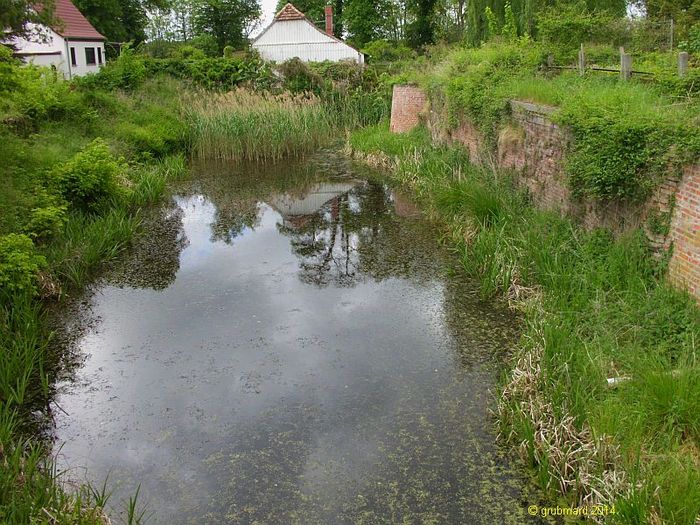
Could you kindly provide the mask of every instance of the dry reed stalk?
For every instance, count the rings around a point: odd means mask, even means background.
[[[541,385],[546,379],[542,364],[545,342],[541,324],[535,331],[537,340],[531,339],[515,360],[515,365],[501,394],[497,408],[498,416],[501,421],[512,421],[521,417],[529,422],[534,430],[532,440],[524,440],[518,443],[518,451],[524,460],[533,459],[537,464],[546,465],[550,481],[556,484],[559,492],[576,496],[580,506],[611,504],[620,496],[629,493],[630,485],[625,472],[619,467],[620,457],[618,448],[608,436],[594,436],[590,428],[586,425],[579,429],[573,417],[562,407],[560,416],[542,392]],[[509,434],[501,437],[511,442],[515,439],[515,431],[511,430]],[[529,307],[537,307],[538,301],[531,301]]]

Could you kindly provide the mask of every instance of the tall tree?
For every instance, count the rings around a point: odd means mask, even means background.
[[[700,0],[636,0],[634,4],[643,9],[649,18],[664,19],[672,19],[677,22],[687,24],[688,26],[700,21]]]
[[[44,36],[34,26],[37,24],[49,25],[53,20],[54,2],[51,0],[44,2],[42,9],[35,9],[34,2],[27,0],[0,0],[0,42],[6,42],[11,40],[16,37],[20,37],[32,39],[40,39]]]
[[[294,0],[292,3],[296,8],[307,16],[310,20],[316,24],[321,24],[325,19],[325,14],[324,9],[326,5],[326,0]],[[277,7],[277,12],[283,8],[290,0],[278,0]]]
[[[131,41],[135,43],[139,43],[145,40],[148,22],[147,9],[163,8],[167,7],[167,0],[73,0],[74,4],[99,32],[112,41],[124,42]]]
[[[346,0],[344,8],[344,23],[348,33],[348,37],[358,46],[362,46],[371,41],[386,38],[388,35],[390,27],[390,17],[386,15],[392,12],[392,4],[390,0]]]
[[[199,34],[210,35],[215,38],[219,52],[223,52],[224,47],[231,46],[239,50],[247,45],[247,37],[253,24],[260,16],[260,6],[257,0],[200,0],[194,5],[193,20],[195,32]]]
[[[412,0],[408,3],[409,11],[413,14],[412,21],[406,26],[406,39],[409,45],[414,48],[419,48],[431,43],[435,42],[435,30],[436,26],[435,21],[437,0]]]

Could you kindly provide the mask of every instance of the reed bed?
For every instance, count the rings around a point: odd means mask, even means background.
[[[296,95],[286,94],[276,95],[257,93],[243,89],[238,89],[230,92],[218,94],[198,94],[185,101],[187,118],[191,128],[194,154],[199,157],[232,160],[274,160],[289,156],[297,156],[330,142],[337,127],[337,118],[318,97],[311,95]]]

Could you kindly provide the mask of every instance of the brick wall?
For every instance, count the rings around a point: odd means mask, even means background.
[[[676,193],[669,238],[673,244],[673,252],[669,267],[669,276],[672,283],[687,290],[700,300],[700,163],[685,169]]]
[[[471,161],[478,164],[491,163],[501,168],[510,169],[517,173],[517,182],[527,189],[534,203],[541,208],[554,210],[574,218],[587,229],[604,227],[618,233],[643,226],[651,243],[659,252],[673,246],[673,253],[669,267],[669,279],[677,286],[686,288],[700,300],[700,164],[686,168],[682,178],[672,175],[660,185],[650,199],[643,205],[616,201],[608,203],[577,199],[572,196],[565,173],[565,157],[573,139],[569,131],[553,122],[550,117],[556,108],[519,101],[511,101],[512,123],[500,130],[494,159],[490,152],[483,135],[474,124],[464,119],[455,127],[446,126],[447,119],[444,110],[436,100],[426,112],[426,98],[418,88],[407,86],[395,86],[392,104],[392,131],[406,131],[418,124],[423,116],[435,142],[460,142],[469,152]],[[667,236],[649,230],[646,223],[651,214],[663,217],[671,214],[671,225]]]
[[[420,122],[420,117],[426,106],[427,102],[427,98],[424,92],[418,87],[407,85],[395,85],[393,89],[390,128],[392,132],[399,133],[408,132],[417,126]]]

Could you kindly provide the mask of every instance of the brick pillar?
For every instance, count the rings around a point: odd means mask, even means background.
[[[395,85],[393,89],[390,127],[390,131],[396,133],[401,133],[410,131],[420,123],[420,115],[426,104],[427,99],[425,93],[419,88],[415,86],[403,85]]]
[[[669,279],[675,285],[686,289],[700,301],[700,165],[694,165],[686,168],[675,198],[675,206],[671,223],[670,236],[673,246],[673,254],[669,266]]]

